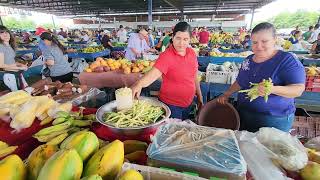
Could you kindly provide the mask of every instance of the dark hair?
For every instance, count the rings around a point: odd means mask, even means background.
[[[120,25],[119,28],[123,28],[123,25]]]
[[[15,50],[16,49],[16,45],[14,36],[13,35],[10,31],[11,30],[7,29],[8,28],[2,25],[0,25],[0,31],[4,31],[8,32],[10,36],[9,45]],[[0,43],[3,44],[3,40],[1,39],[0,38]]]
[[[317,24],[313,27],[316,29],[318,29],[320,26],[320,24]]]
[[[245,37],[246,39],[250,39],[250,35],[246,35]]]
[[[314,27],[313,26],[309,26],[309,30],[312,30]]]
[[[44,40],[53,41],[51,42],[59,47],[59,48],[63,53],[64,55],[66,52],[66,50],[64,46],[60,43],[56,37],[51,34],[47,32],[43,32],[40,36],[41,39]]]
[[[186,22],[180,22],[176,24],[173,30],[173,36],[175,36],[175,35],[178,31],[183,32],[188,32],[191,38],[192,34],[192,27]]]
[[[295,36],[300,33],[302,32],[298,30],[299,31],[295,31],[293,35]]]
[[[273,25],[273,24],[266,22],[262,22],[264,23],[261,23],[255,26],[252,31],[252,34],[254,34],[264,30],[271,30],[274,37],[276,36],[276,30],[274,26]]]

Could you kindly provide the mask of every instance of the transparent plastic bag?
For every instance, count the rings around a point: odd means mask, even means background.
[[[257,133],[257,137],[258,141],[266,147],[266,149],[270,154],[272,159],[275,159],[281,166],[287,170],[296,171],[303,168],[307,164],[308,160],[307,152],[304,147],[301,143],[296,137],[292,136],[288,133],[279,130],[274,128],[261,128]]]
[[[241,155],[239,147],[233,131],[232,130],[220,129],[195,125],[187,122],[172,122],[164,125],[159,128],[152,140],[153,141],[147,151],[148,156],[152,159],[176,164],[184,166],[185,165],[189,167],[195,167],[195,169],[205,169],[206,171],[221,172],[228,174],[239,176],[244,176],[247,170],[246,167],[246,163]]]
[[[256,135],[257,134],[253,133],[245,131],[237,132],[237,136],[241,152],[248,166],[248,169],[255,180],[268,180],[272,179],[281,180],[286,180],[288,179],[282,171],[282,169],[275,165],[270,158],[270,154],[266,152],[263,145],[257,140]]]
[[[74,98],[70,100],[71,99],[67,99],[57,100],[57,102],[62,102],[71,101],[74,106],[77,106],[92,99],[104,99],[106,98],[106,94],[105,92],[100,90],[97,88],[90,88],[89,91]]]
[[[320,151],[320,136],[313,138],[308,141],[308,142],[304,144],[305,147],[316,150],[316,151]]]

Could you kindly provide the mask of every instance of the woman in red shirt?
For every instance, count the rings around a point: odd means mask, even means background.
[[[195,95],[197,96],[199,109],[203,104],[202,96],[199,83],[197,79],[198,63],[196,55],[192,48],[189,47],[191,36],[191,26],[185,22],[179,22],[174,28],[173,33],[172,44],[162,53],[160,55],[151,71],[148,72],[144,77],[134,84],[131,88],[135,97],[140,97],[141,89],[147,87],[162,76],[162,83],[159,96],[159,99],[163,102],[168,105],[171,111],[171,118],[187,119],[189,114],[191,105]]]

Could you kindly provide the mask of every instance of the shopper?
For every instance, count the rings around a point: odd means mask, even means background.
[[[73,75],[72,70],[69,63],[68,63],[67,59],[64,55],[66,52],[66,50],[60,42],[51,34],[47,32],[45,32],[40,35],[40,37],[44,42],[46,46],[46,47],[42,53],[44,59],[44,63],[46,68],[44,69],[45,75],[51,77],[52,81],[71,82],[73,78]]]
[[[155,41],[152,30],[150,29],[148,29],[148,37],[149,41],[149,45],[152,49],[155,45]]]
[[[274,26],[269,23],[259,23],[252,31],[252,50],[254,54],[247,57],[243,63],[236,81],[222,96],[218,98],[218,102],[225,103],[232,94],[240,90],[249,89],[250,87],[250,83],[260,83],[258,89],[260,97],[250,102],[245,93],[238,93],[238,108],[241,120],[240,129],[254,132],[258,131],[260,127],[273,127],[288,132],[293,124],[295,109],[294,98],[301,96],[305,88],[305,71],[303,66],[299,60],[295,56],[290,53],[281,51],[275,49],[276,37],[276,32]],[[262,96],[264,95],[266,90],[261,82],[265,79],[268,79],[271,78],[273,82],[270,93],[267,103]]]
[[[186,22],[179,22],[174,28],[173,33],[172,44],[162,53],[160,55],[151,71],[150,71],[142,78],[131,87],[135,98],[140,96],[141,89],[147,87],[159,78],[162,77],[162,83],[159,96],[159,100],[168,105],[171,111],[171,118],[187,119],[190,112],[191,106],[195,95],[197,95],[199,106],[200,108],[203,103],[199,82],[197,79],[198,64],[196,55],[192,48],[189,47],[191,36],[191,26]]]
[[[117,31],[116,35],[119,39],[119,42],[124,43],[127,41],[127,32],[123,27],[123,25],[120,25],[119,28],[118,33]]]
[[[59,35],[63,37],[63,38],[67,38],[68,34],[67,36],[67,32],[64,31],[63,28],[60,28],[60,32],[57,34]]]
[[[245,39],[241,42],[241,46],[242,45],[244,49],[251,49],[252,44],[250,35],[247,35],[243,38]]]
[[[125,51],[126,51],[125,54],[126,59],[131,60],[135,60],[143,57],[143,53],[144,54],[148,52],[156,52],[156,50],[149,47],[146,41],[146,38],[148,38],[148,32],[143,28],[142,28],[136,33],[132,33],[128,41],[128,45]]]
[[[21,63],[15,61],[16,51],[15,53],[16,46],[15,39],[9,29],[8,29],[4,26],[0,26],[0,66],[3,68],[9,68],[13,66],[15,66],[27,68],[27,66]],[[23,72],[23,76],[26,78],[33,76],[40,75],[41,73],[42,66],[34,66],[36,67],[29,68],[25,71]],[[0,72],[0,79],[2,80],[4,72]]]
[[[206,27],[203,27],[202,31],[199,33],[199,43],[203,45],[208,45],[209,41],[209,39],[210,33],[208,32]]]
[[[313,44],[311,49],[311,53],[314,54],[320,54],[320,34],[318,34],[318,38],[317,39]]]
[[[301,32],[302,31],[295,31],[293,35],[288,39],[292,44],[298,44],[301,39],[302,39]]]
[[[309,40],[310,43],[312,43],[316,41],[319,33],[320,33],[320,24],[316,24],[314,27],[314,30]]]
[[[303,36],[302,34],[303,38],[305,41],[309,41],[310,38],[313,32],[314,28],[313,26],[310,26],[308,31],[304,33],[303,32]]]
[[[111,49],[112,49],[113,46],[111,42],[111,35],[110,31],[106,30],[105,29],[104,34],[101,41],[104,48]]]

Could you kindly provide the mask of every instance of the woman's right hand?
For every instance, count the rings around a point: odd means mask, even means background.
[[[217,98],[217,102],[221,104],[226,104],[227,103],[230,96],[229,94],[224,94],[222,95]]]
[[[138,98],[139,99],[141,92],[142,88],[139,84],[135,84],[132,86],[131,87],[133,98]]]

